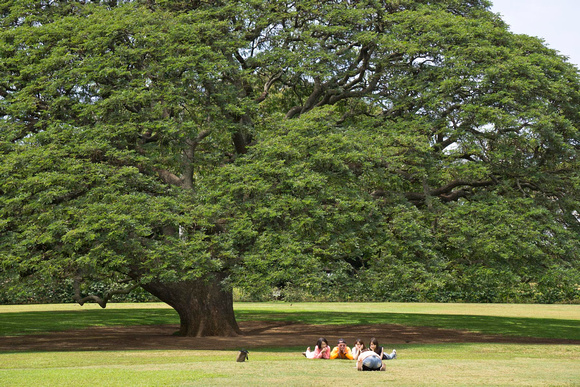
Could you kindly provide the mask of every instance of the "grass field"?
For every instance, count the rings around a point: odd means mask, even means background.
[[[399,386],[580,386],[580,345],[462,344],[410,344],[397,346],[399,359],[387,362],[387,373],[357,372],[352,361],[308,361],[300,354],[304,347],[269,348],[251,351],[249,363],[235,363],[236,353],[231,351],[116,351],[0,353],[0,386],[252,386],[256,385],[299,386],[374,386],[388,383]],[[335,304],[237,303],[235,307],[239,320],[279,319],[318,324],[394,323],[407,325],[467,329],[488,333],[540,337],[580,339],[580,305],[422,304]],[[91,305],[0,306],[0,335],[12,335],[95,326],[178,323],[175,312],[162,304],[111,304],[105,311]]]

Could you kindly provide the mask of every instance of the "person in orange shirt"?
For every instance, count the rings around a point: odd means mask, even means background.
[[[345,340],[343,339],[339,339],[338,341],[338,345],[332,349],[330,356],[330,359],[348,359],[352,360],[354,359],[352,353],[350,349],[346,344]]]

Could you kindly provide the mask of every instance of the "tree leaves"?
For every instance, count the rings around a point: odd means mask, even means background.
[[[538,39],[510,33],[485,1],[296,2],[251,0],[226,2],[108,2],[94,3],[17,1],[0,5],[0,205],[1,263],[6,268],[25,267],[32,272],[63,272],[95,279],[179,282],[218,272],[228,273],[228,285],[257,286],[260,293],[273,286],[302,287],[315,294],[332,290],[359,295],[358,280],[371,281],[391,271],[414,283],[400,294],[439,292],[447,286],[468,286],[469,280],[453,280],[493,272],[515,282],[541,278],[547,267],[578,272],[578,204],[579,82],[577,70]],[[390,294],[377,284],[372,290],[382,298]]]

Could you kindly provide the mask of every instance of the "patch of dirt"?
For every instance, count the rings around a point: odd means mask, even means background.
[[[292,347],[297,346],[313,348],[319,337],[325,337],[333,347],[339,338],[344,338],[351,346],[359,336],[367,343],[371,337],[376,337],[383,346],[396,348],[397,344],[442,343],[494,343],[549,344],[580,344],[580,340],[548,339],[486,335],[471,332],[423,327],[412,327],[388,324],[372,325],[315,325],[270,321],[239,322],[243,335],[236,337],[212,337],[196,338],[172,336],[178,329],[177,325],[118,327],[102,327],[37,335],[0,337],[0,351],[75,351],[98,350],[236,350],[243,348],[249,349],[263,347]]]

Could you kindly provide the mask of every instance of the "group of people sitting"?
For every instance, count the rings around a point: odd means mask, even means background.
[[[317,342],[314,351],[311,351],[310,347],[302,354],[309,359],[348,359],[357,361],[357,369],[360,371],[385,371],[386,367],[383,361],[397,358],[396,349],[389,354],[384,353],[383,347],[379,346],[377,338],[371,338],[368,349],[361,339],[357,339],[355,345],[351,350],[347,345],[344,339],[339,339],[336,347],[331,350],[327,340],[321,336]]]

